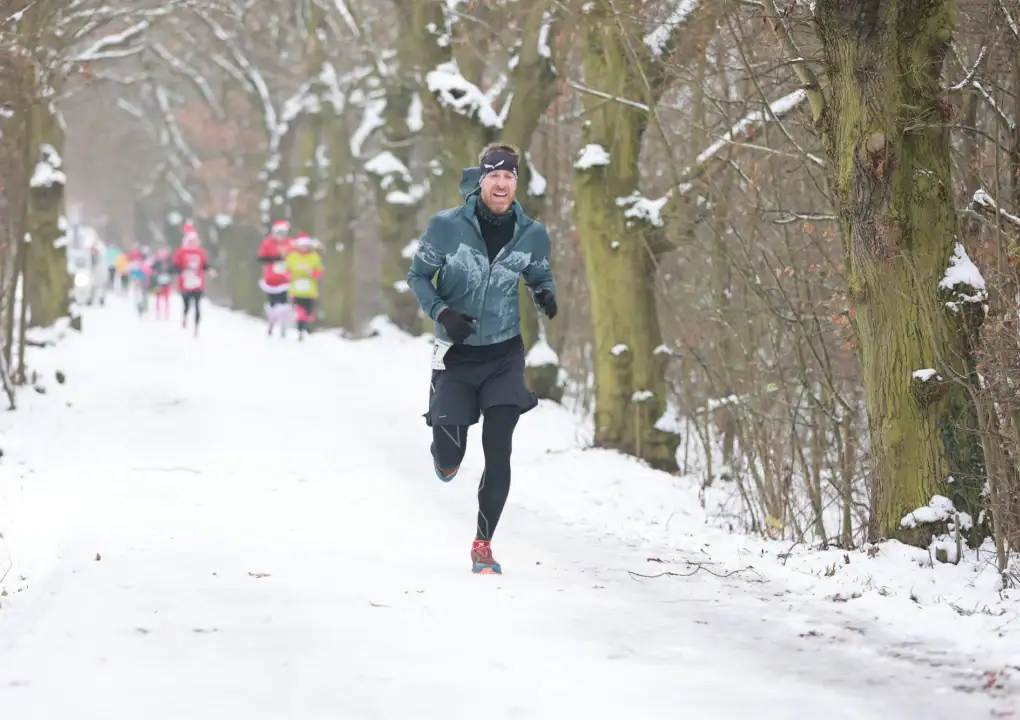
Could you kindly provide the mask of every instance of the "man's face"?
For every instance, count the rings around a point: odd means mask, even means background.
[[[481,179],[481,198],[487,207],[496,214],[503,214],[509,210],[514,200],[517,186],[517,178],[512,172],[504,170],[492,170]]]

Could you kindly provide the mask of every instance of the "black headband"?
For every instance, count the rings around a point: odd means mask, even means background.
[[[490,172],[497,170],[502,170],[512,172],[515,178],[518,177],[518,160],[515,154],[509,151],[501,149],[497,149],[491,151],[484,156],[481,161],[481,176],[483,177]]]

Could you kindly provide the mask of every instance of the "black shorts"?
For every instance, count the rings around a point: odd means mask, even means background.
[[[189,292],[184,292],[180,293],[181,296],[186,306],[191,304],[192,302],[197,303],[202,297],[204,293],[200,291],[191,291]]]
[[[521,349],[510,354],[484,361],[449,364],[446,369],[432,372],[429,396],[429,410],[424,415],[427,426],[459,425],[465,426],[478,423],[481,413],[491,407],[507,405],[518,407],[523,414],[537,406],[537,397],[525,386],[525,352]]]
[[[266,293],[268,306],[272,307],[283,304],[287,304],[288,300],[288,293],[286,289],[281,291],[272,293]]]

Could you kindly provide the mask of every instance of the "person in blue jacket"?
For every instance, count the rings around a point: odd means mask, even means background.
[[[436,476],[448,483],[457,473],[465,453],[468,428],[483,415],[482,440],[485,464],[478,491],[477,529],[471,552],[474,573],[501,573],[501,565],[492,557],[491,540],[509,494],[512,437],[520,415],[536,407],[537,399],[524,383],[525,350],[521,335],[518,290],[522,277],[536,305],[551,319],[558,313],[550,261],[550,240],[544,225],[526,216],[515,199],[520,153],[516,147],[500,143],[487,145],[479,155],[479,166],[463,170],[461,183],[462,205],[438,213],[430,219],[411,262],[407,280],[424,313],[436,323],[427,422],[434,434],[431,449]]]

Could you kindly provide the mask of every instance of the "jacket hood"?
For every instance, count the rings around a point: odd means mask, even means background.
[[[469,196],[480,192],[481,167],[476,167],[463,168],[459,188],[462,199],[466,201]]]

